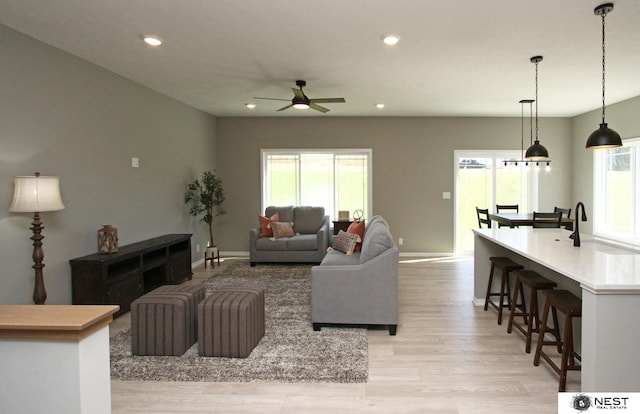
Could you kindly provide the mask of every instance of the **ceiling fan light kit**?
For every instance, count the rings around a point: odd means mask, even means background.
[[[605,16],[613,10],[613,3],[604,3],[594,9],[594,14],[602,17],[602,121],[598,129],[591,134],[588,138],[585,147],[588,149],[601,149],[621,147],[622,145],[622,141],[620,135],[612,129],[608,128],[605,118],[605,33]]]

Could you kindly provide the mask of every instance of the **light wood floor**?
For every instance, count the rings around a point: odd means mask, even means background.
[[[497,325],[496,311],[473,307],[473,258],[412,259],[400,261],[400,318],[397,336],[389,336],[385,330],[369,330],[369,383],[359,384],[218,383],[112,382],[112,410],[113,414],[136,413],[285,413],[289,414],[312,413],[407,413],[470,414],[497,413],[540,414],[557,412],[557,375],[543,362],[537,367],[533,366],[533,354],[524,353],[524,340],[519,333],[506,334],[506,320],[502,326]],[[580,391],[579,373],[571,372],[566,391]],[[112,333],[130,324],[129,315],[124,315],[112,323]],[[193,284],[211,276],[211,270],[195,269]]]

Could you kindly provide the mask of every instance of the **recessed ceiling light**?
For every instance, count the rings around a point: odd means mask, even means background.
[[[249,109],[253,109],[257,106],[253,103],[246,103],[245,106]]]
[[[158,46],[162,44],[163,43],[162,39],[157,36],[153,35],[145,35],[144,34],[143,39],[148,45],[153,46]]]
[[[376,106],[376,108],[381,109],[385,107],[386,106],[382,103],[377,103]]]
[[[400,41],[400,36],[396,34],[390,33],[388,34],[384,34],[382,37],[384,43],[391,46],[396,44]]]

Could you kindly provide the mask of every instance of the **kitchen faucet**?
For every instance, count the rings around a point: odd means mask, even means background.
[[[575,224],[575,231],[568,237],[573,239],[573,243],[575,247],[580,247],[581,243],[580,244],[579,223],[579,208],[582,207],[582,212],[581,221],[587,221],[587,218],[584,205],[582,202],[578,202],[575,208],[575,213],[576,217]]]

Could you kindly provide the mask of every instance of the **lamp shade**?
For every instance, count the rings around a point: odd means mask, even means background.
[[[595,149],[614,148],[622,146],[621,136],[615,131],[607,127],[607,123],[601,123],[599,128],[590,135],[587,140],[585,148],[590,149]]]
[[[548,160],[549,156],[548,150],[537,140],[528,148],[525,155],[525,159],[531,161],[544,161]]]
[[[14,212],[42,212],[62,210],[64,206],[62,202],[59,187],[59,177],[49,176],[41,176],[37,172],[35,176],[19,176],[14,178],[14,193],[12,202],[9,211]]]

